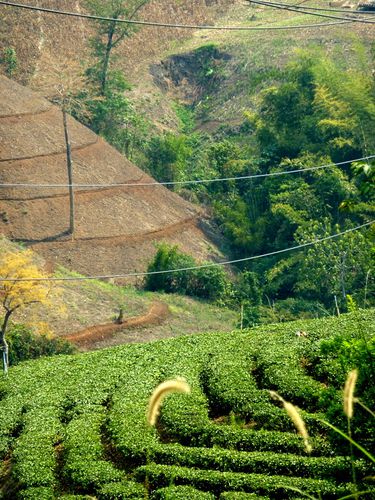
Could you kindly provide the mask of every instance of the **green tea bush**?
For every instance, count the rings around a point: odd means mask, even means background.
[[[249,453],[239,451],[214,448],[191,448],[176,444],[154,446],[149,457],[156,463],[170,465],[178,465],[195,468],[237,472],[252,473],[259,471],[266,474],[335,479],[342,482],[351,474],[351,460],[347,457],[320,457],[300,456],[275,452],[253,452]],[[362,477],[370,471],[364,460],[357,460],[355,464],[357,471]]]
[[[226,350],[214,355],[210,356],[202,372],[201,379],[210,404],[211,412],[215,415],[229,414],[231,412],[244,418],[253,420],[254,424],[265,428],[292,429],[292,425],[285,412],[270,402],[270,395],[268,391],[259,389],[251,373],[253,366],[252,360],[246,360],[240,353]]]
[[[55,493],[53,488],[45,487],[33,487],[20,491],[16,497],[20,500],[55,500],[56,498]]]
[[[260,496],[256,494],[252,493],[236,492],[225,492],[220,495],[220,500],[269,500],[269,497]]]
[[[13,464],[12,474],[19,484],[25,488],[38,487],[44,487],[51,488],[55,487],[57,483],[56,472],[57,463],[56,456],[57,451],[56,446],[60,441],[62,437],[62,427],[60,422],[56,413],[56,408],[51,407],[31,410],[25,418],[24,426],[21,436],[18,438],[14,447],[12,456]]]
[[[159,489],[154,492],[151,498],[153,500],[209,500],[213,500],[216,498],[211,493],[198,490],[190,486],[170,486],[168,487]]]
[[[314,496],[320,491],[324,499],[336,498],[351,490],[347,444],[327,444],[327,429],[314,424],[320,435],[315,437],[312,424],[327,407],[318,398],[316,413],[311,415],[301,410],[311,434],[312,454],[306,455],[303,439],[291,426],[279,428],[277,416],[269,411],[268,404],[287,419],[283,409],[269,399],[259,362],[263,370],[280,367],[283,361],[289,369],[293,381],[299,375],[310,391],[320,390],[320,396],[330,394],[339,400],[343,391],[326,380],[326,388],[314,376],[320,364],[323,368],[324,356],[320,350],[322,342],[334,338],[338,330],[343,334],[357,329],[355,314],[339,318],[265,326],[248,331],[190,336],[148,344],[128,345],[82,355],[46,357],[11,367],[7,378],[0,379],[0,441],[9,476],[4,487],[4,500],[13,499],[16,495],[53,495],[64,498],[68,483],[70,495],[90,495],[99,499],[140,498],[145,494],[143,482],[147,474],[146,490],[152,496],[163,487],[189,487],[218,497],[229,492],[248,493],[282,500],[300,495],[287,489],[290,485]],[[177,376],[184,376],[192,389],[190,394],[171,394],[163,401],[156,427],[151,427],[146,421],[146,410],[150,396],[158,383]],[[288,400],[300,395],[287,386],[287,369],[277,375],[277,386],[286,388],[282,395]],[[374,311],[363,313],[366,339],[370,340]],[[357,478],[370,475],[367,462],[356,460]],[[271,425],[257,417],[263,406],[275,422]],[[296,339],[295,332],[298,328],[308,331],[308,338]],[[334,352],[330,352],[330,370],[335,371]]]
[[[136,483],[132,481],[128,481],[124,482],[119,482],[107,484],[102,486],[98,493],[98,500],[117,500],[138,499],[142,499],[146,498],[147,493],[143,485]]]
[[[217,495],[225,491],[232,490],[248,491],[263,495],[271,494],[277,498],[281,498],[297,496],[293,491],[288,489],[288,487],[298,488],[308,494],[317,494],[319,491],[326,499],[334,499],[338,495],[348,495],[353,491],[354,485],[349,483],[342,485],[326,480],[284,476],[276,476],[261,474],[249,474],[208,470],[192,469],[187,467],[171,466],[155,464],[139,467],[136,471],[136,477],[142,481],[147,477],[150,484],[153,489],[157,489],[169,485],[172,479],[176,485],[188,484],[198,489],[207,490]]]
[[[104,415],[103,408],[99,407],[96,411],[91,411],[83,413],[69,422],[66,428],[64,453],[65,457],[65,473],[67,477],[75,486],[84,490],[91,488],[95,489],[99,487],[103,484],[123,480],[125,477],[123,472],[115,468],[112,463],[104,460],[104,449],[101,440],[101,427],[103,423]]]

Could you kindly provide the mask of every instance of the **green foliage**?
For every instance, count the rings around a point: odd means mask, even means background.
[[[53,500],[56,498],[55,493],[53,488],[45,487],[36,487],[32,488],[29,488],[18,493],[17,497],[21,500]],[[65,498],[69,500],[68,497],[63,497]]]
[[[65,445],[65,473],[69,482],[86,490],[90,488],[98,489],[103,484],[124,480],[124,476],[123,472],[114,468],[113,464],[104,460],[104,449],[101,440],[101,428],[103,421],[103,412],[100,406],[98,408],[92,407],[86,408],[74,418],[69,423],[66,428]]]
[[[180,126],[182,133],[187,134],[192,133],[196,125],[195,120],[195,114],[192,108],[188,106],[180,104],[176,102],[174,105],[174,109],[178,118],[180,121]]]
[[[33,332],[31,329],[24,325],[20,324],[14,324],[10,326],[8,333],[8,341],[10,350],[9,357],[11,366],[25,360],[34,359],[43,356],[50,356],[58,354],[72,354],[75,350],[74,346],[70,343],[62,338],[58,337],[53,337],[43,334],[40,335]]]
[[[172,269],[190,268],[197,265],[196,261],[188,255],[178,250],[178,246],[171,246],[165,243],[163,243],[158,246],[157,252],[153,260],[148,267],[148,273],[161,272],[160,274],[151,274],[147,275],[145,283],[145,289],[153,291],[163,291],[169,293],[180,293],[211,300],[217,300],[223,297],[229,285],[229,281],[225,272],[221,267],[210,267],[186,271],[169,273],[164,271]]]
[[[168,486],[170,487],[163,488],[156,490],[152,496],[152,500],[184,500],[188,499],[195,500],[213,500],[215,497],[211,493],[198,490],[190,486]]]
[[[17,69],[18,65],[18,61],[16,51],[14,47],[7,47],[3,49],[2,63],[4,64],[6,73],[10,78],[12,78]]]
[[[216,470],[230,472],[255,473],[260,470],[263,474],[300,477],[313,477],[317,479],[334,478],[338,481],[345,481],[351,471],[351,463],[349,457],[310,457],[270,452],[246,452],[216,448],[185,447],[178,444],[170,444],[157,447],[151,454],[156,463],[164,465],[178,465],[191,468],[197,468],[207,470]],[[363,460],[357,460],[355,464],[358,474],[364,475],[370,471],[370,466]]]
[[[124,39],[129,38],[137,30],[137,26],[124,23],[95,21],[96,29],[90,40],[94,62],[86,71],[92,88],[84,91],[80,96],[85,102],[87,110],[84,114],[75,113],[75,116],[103,137],[128,157],[132,158],[143,146],[148,130],[148,123],[142,115],[136,112],[125,93],[130,87],[123,73],[112,66],[115,59],[114,54]],[[98,0],[86,0],[85,4],[89,12],[93,15],[116,19],[122,17],[135,18],[142,7],[146,4],[149,0],[114,0],[110,2],[102,2]]]
[[[228,277],[223,268],[219,266],[213,266],[194,270],[192,273],[188,285],[187,294],[209,300],[217,301],[222,298],[225,300],[226,293],[229,291],[230,285]],[[207,262],[202,264],[210,265],[211,263]]]
[[[235,284],[235,297],[237,301],[241,303],[246,302],[252,304],[253,306],[257,306],[261,304],[262,291],[260,285],[258,276],[256,273],[249,271],[244,271],[238,275]]]
[[[326,400],[342,400],[342,375],[348,367],[369,364],[371,357],[365,356],[365,344],[358,344],[361,330],[373,357],[372,343],[374,311],[358,312],[340,317],[259,327],[248,331],[194,336],[147,344],[128,345],[82,355],[38,359],[12,367],[0,385],[0,441],[3,453],[10,462],[13,490],[28,498],[48,498],[52,491],[58,499],[69,483],[73,495],[85,494],[104,499],[141,498],[145,495],[144,478],[151,498],[169,494],[178,495],[183,486],[218,496],[225,492],[244,492],[284,499],[291,497],[286,486],[297,487],[316,496],[319,490],[329,500],[350,491],[353,487],[348,481],[350,467],[346,445],[339,441],[333,446],[327,443],[327,428],[316,422],[320,414],[326,419],[331,410]],[[158,383],[179,375],[185,377],[192,388],[191,394],[173,394],[164,400],[156,428],[147,425],[145,413],[150,395]],[[267,390],[272,387],[288,400],[300,404],[303,417],[311,433],[313,450],[311,455],[306,454],[303,441],[278,403],[270,399]],[[358,429],[365,420],[356,403],[353,431],[354,437],[366,445],[368,436],[362,436]],[[366,378],[358,380],[355,396],[368,404]],[[356,458],[358,478],[370,473],[367,462]],[[307,330],[308,338],[297,338],[294,332],[299,329]],[[5,498],[12,496],[5,485]],[[307,409],[318,412],[309,415]]]
[[[146,498],[146,493],[145,488],[141,485],[137,483],[130,481],[122,482],[110,483],[103,486],[99,491],[99,500],[114,500],[137,499],[142,499]]]
[[[149,265],[147,271],[150,273],[172,269],[191,267],[195,265],[195,260],[191,257],[178,250],[178,246],[171,246],[165,243],[161,243],[158,247],[156,254],[153,260]],[[145,289],[152,291],[160,290],[169,293],[187,293],[192,272],[178,272],[176,273],[171,273],[151,274],[146,276]]]
[[[139,467],[137,470],[137,478],[142,480],[147,476],[149,482],[153,488],[158,488],[165,487],[173,478],[174,484],[185,484],[188,482],[198,489],[207,489],[217,494],[230,489],[244,491],[254,491],[261,495],[270,494],[279,498],[287,498],[292,494],[288,487],[301,488],[304,492],[312,494],[320,492],[326,498],[335,498],[336,495],[341,495],[350,494],[354,485],[347,484],[340,486],[330,481],[306,478],[299,478],[284,476],[277,476],[258,474],[250,474],[227,472],[224,474],[218,471],[194,469],[183,467],[154,464],[152,465]]]
[[[156,136],[151,139],[147,147],[146,154],[148,161],[148,170],[157,180],[167,182],[173,182],[180,179],[182,173],[186,168],[186,162],[192,152],[185,135],[175,135],[171,133],[166,133],[162,136]]]
[[[309,297],[313,298],[326,297],[326,304],[335,294],[345,308],[347,295],[360,291],[363,295],[367,271],[374,271],[373,248],[362,232],[353,232],[346,234],[339,238],[329,240],[316,244],[309,249],[299,271],[299,277],[296,288],[304,292]],[[332,230],[327,222],[316,223],[308,228],[300,228],[296,236],[297,240],[303,243],[339,232],[339,226]]]
[[[13,450],[13,465],[12,474],[17,482],[23,487],[28,488],[34,488],[41,487],[52,488],[57,484],[56,469],[56,449],[55,447],[61,438],[62,427],[56,415],[56,408],[52,407],[48,408],[35,409],[28,412],[24,422],[24,429]]]
[[[199,46],[194,52],[197,66],[200,68],[199,72],[197,76],[198,83],[207,89],[208,88],[212,91],[215,86],[219,83],[224,74],[224,67],[223,62],[220,57],[220,52],[217,46],[212,43]]]

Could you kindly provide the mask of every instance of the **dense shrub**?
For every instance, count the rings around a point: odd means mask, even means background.
[[[225,492],[220,495],[220,500],[269,500],[269,497],[262,497],[258,495],[253,493],[235,492]]]
[[[224,270],[220,267],[209,267],[182,272],[177,272],[169,273],[164,271],[172,269],[189,268],[197,265],[196,261],[190,256],[178,250],[177,246],[173,246],[163,243],[158,246],[157,252],[153,260],[148,267],[148,273],[161,271],[161,274],[151,274],[147,275],[145,283],[145,289],[152,291],[163,291],[169,293],[177,293],[189,295],[211,300],[217,300],[223,297],[229,285],[229,280]]]
[[[151,498],[153,500],[210,500],[214,500],[215,497],[211,493],[198,490],[190,486],[170,486],[165,488],[162,488],[154,492]]]
[[[98,500],[117,500],[138,499],[142,499],[146,498],[146,491],[144,487],[140,484],[130,481],[120,482],[110,483],[102,486],[98,493]]]
[[[56,408],[52,407],[48,408],[35,409],[29,412],[25,419],[23,432],[17,441],[12,454],[13,465],[12,474],[19,484],[26,488],[46,487],[47,489],[55,487],[57,483],[56,472],[57,463],[56,460],[56,445],[61,440],[62,432],[62,426],[56,414]]]
[[[195,264],[195,260],[191,257],[179,251],[177,246],[171,246],[165,243],[163,243],[158,246],[156,254],[153,260],[149,265],[147,271],[151,273],[157,271],[165,271],[171,269],[175,269],[189,267],[193,267]],[[145,283],[145,289],[152,291],[163,291],[169,293],[186,293],[191,275],[190,271],[178,273],[169,273],[151,274],[147,275]]]
[[[116,469],[112,463],[104,460],[104,449],[101,440],[101,427],[103,423],[104,415],[101,407],[97,407],[95,411],[88,411],[78,415],[77,417],[70,421],[66,428],[65,437],[65,473],[68,479],[77,487],[86,490],[91,488],[95,489],[106,483],[120,481],[124,479],[124,473]]]
[[[260,471],[264,474],[308,477],[333,479],[343,481],[351,474],[351,462],[349,457],[320,457],[300,456],[275,452],[243,452],[225,449],[197,447],[193,448],[182,446],[178,444],[154,446],[150,456],[156,463],[170,465],[177,465],[195,468],[237,472],[252,473]],[[356,461],[355,464],[361,478],[371,471],[364,461]]]
[[[72,354],[75,350],[74,346],[70,343],[62,338],[58,337],[51,337],[43,334],[39,335],[35,334],[31,329],[24,325],[20,324],[17,325],[13,324],[9,329],[7,336],[7,340],[9,345],[9,354],[10,364],[14,365],[24,360],[33,359],[43,356],[49,356],[57,354]]]
[[[45,487],[33,487],[20,491],[16,497],[20,500],[55,500],[56,497],[53,488]]]
[[[338,495],[350,494],[354,485],[349,483],[342,485],[335,484],[331,481],[296,477],[283,476],[274,476],[262,474],[250,474],[194,469],[183,467],[152,464],[152,465],[139,467],[136,471],[136,477],[140,480],[145,480],[146,474],[150,484],[153,489],[157,489],[169,485],[172,479],[176,485],[190,484],[198,489],[209,490],[217,495],[224,491],[235,490],[254,492],[263,495],[271,494],[277,498],[285,498],[285,496],[297,496],[297,493],[293,493],[288,487],[298,488],[307,493],[311,494],[320,492],[327,499],[334,499]]]
[[[223,298],[230,285],[228,277],[222,267],[216,266],[197,269],[192,271],[187,290],[187,294],[201,298],[212,300],[217,300]]]

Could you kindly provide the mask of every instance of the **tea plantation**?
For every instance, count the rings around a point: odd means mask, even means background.
[[[345,344],[374,353],[375,310],[335,318],[271,325],[241,332],[189,336],[150,344],[129,345],[85,354],[47,358],[23,363],[10,369],[9,376],[0,382],[0,437],[2,498],[7,499],[136,499],[218,499],[229,500],[301,498],[308,494],[311,498],[336,499],[353,493],[355,486],[361,491],[372,489],[365,477],[374,475],[371,462],[359,451],[354,458],[356,486],[351,482],[353,478],[349,447],[321,421],[325,418],[345,430],[346,423],[341,410],[342,390],[348,366],[356,360],[344,358]],[[192,388],[191,394],[172,394],[164,401],[156,428],[150,427],[145,417],[149,397],[158,383],[177,376],[185,377]],[[306,454],[303,441],[279,402],[271,399],[268,389],[276,390],[284,398],[299,406],[311,436],[312,454]],[[369,451],[374,439],[362,406],[356,405],[352,426],[354,435]],[[361,377],[362,366],[358,366],[360,374],[355,395],[369,406],[368,385]],[[295,336],[298,329],[306,330],[307,337]],[[360,497],[371,498],[372,493]]]

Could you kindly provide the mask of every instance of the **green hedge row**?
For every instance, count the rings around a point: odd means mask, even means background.
[[[217,446],[229,449],[236,449],[239,451],[270,451],[302,455],[306,455],[305,447],[302,438],[296,433],[261,430],[257,431],[250,429],[238,429],[227,426],[222,426],[210,424],[203,429],[199,440],[195,440],[195,445],[212,447]],[[311,456],[333,456],[334,452],[329,442],[322,438],[318,437],[312,437],[311,441],[313,448]]]
[[[234,352],[230,349],[221,351],[210,356],[201,374],[201,379],[204,390],[210,402],[210,408],[214,415],[226,415],[231,412],[244,418],[252,420],[259,427],[275,430],[291,430],[293,425],[283,410],[271,402],[269,391],[259,389],[251,371],[254,367],[250,359],[246,359],[243,353],[238,351]]]
[[[154,491],[151,496],[151,500],[214,500],[215,496],[208,492],[204,492],[190,486],[171,486]]]
[[[351,475],[351,462],[349,457],[307,457],[295,455],[270,452],[241,452],[216,448],[190,448],[175,444],[156,445],[150,452],[149,457],[156,463],[225,471],[252,473],[260,471],[265,474],[337,479],[335,480],[344,481]],[[364,460],[357,460],[355,465],[360,478],[364,476],[371,471]]]
[[[283,333],[283,341],[281,341],[280,336],[270,333],[264,338],[257,342],[260,332],[254,340],[253,357],[256,367],[256,375],[259,386],[269,390],[276,390],[285,399],[312,412],[319,411],[319,399],[324,387],[317,381],[307,374],[301,364],[301,359],[304,355],[305,350],[312,342],[310,334],[308,339],[296,337],[294,328],[298,330],[298,323],[289,325],[291,330],[289,334]]]
[[[152,464],[147,466],[141,466],[136,471],[137,479],[143,481],[147,476],[151,489],[158,489],[169,485],[172,481],[178,485],[190,485],[198,489],[207,490],[217,495],[225,491],[234,490],[274,496],[281,498],[288,496],[294,497],[298,495],[287,487],[298,488],[309,494],[321,494],[326,499],[332,499],[349,494],[353,491],[354,485],[349,483],[342,485],[326,480],[284,476],[270,476],[262,474],[250,474],[193,469],[185,467]]]
[[[252,493],[238,492],[225,492],[220,495],[220,500],[269,500],[269,497],[260,496],[256,494]]]
[[[57,459],[56,461],[57,445],[62,440],[62,426],[58,416],[57,408],[53,406],[48,408],[36,408],[26,414],[24,424],[23,432],[16,442],[13,451],[12,460],[13,464],[12,475],[22,488],[41,487],[53,488],[57,485],[56,471]]]
[[[86,491],[92,489],[96,490],[104,484],[124,480],[125,476],[123,472],[115,468],[113,464],[104,459],[104,449],[101,440],[101,429],[104,419],[104,410],[102,406],[98,406],[96,408],[90,407],[91,411],[79,413],[77,417],[72,419],[66,427],[65,431],[64,448],[64,473],[68,481],[74,485],[80,490]]]
[[[147,450],[157,437],[155,429],[150,427],[146,420],[146,411],[149,397],[160,380],[160,375],[158,371],[150,375],[150,374],[140,369],[137,384],[124,384],[117,388],[112,397],[111,407],[106,424],[106,430],[111,439],[112,443],[125,460],[130,460],[134,463],[143,463],[147,455]]]
[[[107,484],[101,487],[97,494],[97,498],[100,500],[107,500],[140,499],[144,500],[147,496],[147,493],[143,485],[136,483],[132,481],[122,481],[124,482],[119,482]]]
[[[32,487],[21,491],[18,493],[17,498],[20,500],[55,500],[56,498],[55,493],[53,488],[47,487]]]
[[[207,402],[199,390],[194,390],[188,397],[176,395],[166,401],[161,413],[160,422],[164,433],[170,438],[178,440],[182,444],[193,446],[204,446],[208,447],[217,446],[244,451],[271,451],[298,454],[305,454],[305,449],[302,438],[294,432],[269,431],[237,428],[227,425],[217,425],[211,422],[208,416]],[[327,441],[318,437],[312,439],[313,447],[312,455],[334,455],[333,450]]]
[[[21,397],[6,397],[1,401],[0,408],[0,459],[2,459],[7,453],[11,445],[18,428],[20,428],[22,418],[23,402]]]

